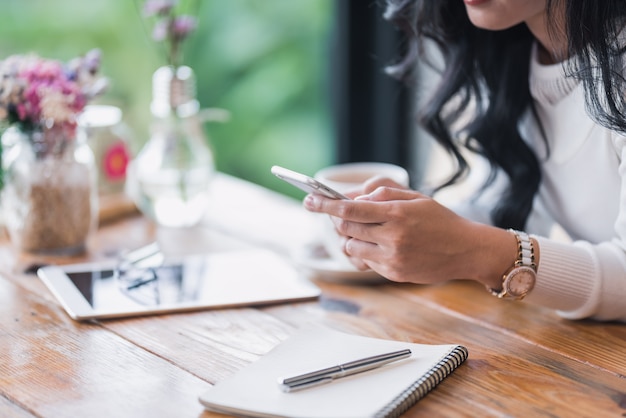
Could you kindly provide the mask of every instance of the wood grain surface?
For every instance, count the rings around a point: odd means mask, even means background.
[[[460,343],[470,349],[467,362],[404,415],[408,417],[493,417],[512,416],[581,417],[626,416],[626,327],[621,324],[563,320],[548,310],[526,304],[500,301],[474,283],[455,281],[443,285],[379,284],[343,284],[311,278],[323,291],[319,300],[254,308],[227,309],[114,320],[73,322],[33,272],[37,265],[103,260],[156,239],[168,245],[170,251],[201,251],[248,246],[264,246],[286,256],[315,237],[316,224],[297,202],[236,178],[220,175],[212,187],[214,203],[204,225],[189,231],[161,230],[136,213],[103,223],[85,255],[68,259],[34,257],[15,253],[5,236],[0,243],[0,417],[222,417],[203,410],[197,399],[202,392],[264,355],[304,324],[315,323],[361,335],[430,344]]]

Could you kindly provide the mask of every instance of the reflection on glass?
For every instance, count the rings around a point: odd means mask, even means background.
[[[121,275],[119,270],[101,270],[90,272],[67,273],[68,275],[92,307],[97,309],[114,304],[120,307],[130,307],[138,305],[151,306],[171,305],[189,302],[197,301],[206,267],[203,259],[189,260],[184,263],[143,268],[133,268],[123,271]]]

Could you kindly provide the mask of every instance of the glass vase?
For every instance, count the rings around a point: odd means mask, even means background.
[[[19,251],[36,254],[59,255],[76,255],[86,251],[89,238],[97,226],[98,207],[97,174],[93,154],[84,138],[77,138],[74,127],[54,126],[50,128],[37,129],[26,132],[11,126],[2,136],[4,180],[1,200],[5,224],[12,242]]]
[[[172,227],[190,227],[199,223],[204,216],[209,205],[209,187],[215,173],[213,154],[203,129],[199,114],[199,105],[195,97],[195,80],[192,70],[188,67],[161,67],[153,75],[153,97],[151,108],[153,118],[150,137],[144,146],[130,164],[127,173],[127,190],[142,212],[161,226]]]

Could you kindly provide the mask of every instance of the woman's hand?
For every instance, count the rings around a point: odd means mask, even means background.
[[[418,192],[402,188],[388,180],[377,179],[364,185],[363,195],[349,194],[357,200],[334,200],[315,195],[308,195],[303,202],[306,209],[331,215],[338,232],[345,237],[345,251],[358,268],[369,267],[390,280],[405,282],[434,283],[455,279],[475,279],[495,288],[501,285],[502,273],[513,264],[516,254],[516,242],[514,237],[504,230],[471,222],[457,215],[434,200]]]
[[[400,189],[406,189],[405,187],[389,178],[382,176],[375,176],[364,183],[361,188],[346,192],[344,194],[349,197],[354,199],[356,197],[368,194],[380,187],[388,187]],[[355,267],[362,271],[370,269],[370,267],[361,259],[351,255],[346,252],[347,243],[352,237],[344,235],[339,230],[335,229],[336,232],[340,238],[339,243],[344,250],[344,253]],[[341,218],[338,218],[331,215],[330,217],[335,226],[341,222]]]

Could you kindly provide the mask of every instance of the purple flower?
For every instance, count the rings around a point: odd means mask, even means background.
[[[188,15],[180,15],[174,19],[171,28],[171,34],[173,39],[182,40],[186,38],[190,33],[194,31],[197,25],[197,21],[195,17]]]
[[[157,15],[165,16],[170,14],[172,10],[177,3],[177,0],[148,0],[144,3],[143,12],[144,16],[149,17]]]
[[[84,66],[89,73],[93,74],[99,70],[101,63],[101,56],[102,54],[100,49],[92,49],[85,54],[84,61]]]
[[[168,37],[169,29],[169,20],[165,19],[159,19],[155,24],[153,29],[152,36],[153,40],[159,42],[163,41]]]
[[[156,17],[152,33],[153,40],[160,42],[164,42],[166,49],[166,56],[169,65],[177,67],[181,64],[182,46],[183,41],[197,28],[197,19],[193,16],[185,14],[177,14],[174,9],[178,2],[177,0],[146,0],[144,4],[144,15],[148,17],[152,16]]]
[[[59,61],[43,59],[33,55],[21,56],[17,55],[9,57],[0,62],[0,119],[10,123],[20,122],[28,126],[34,126],[53,123],[75,125],[77,114],[82,111],[88,100],[94,97],[94,93],[102,92],[105,79],[96,76],[100,62],[100,52],[95,50],[82,57],[76,58],[65,65]]]

